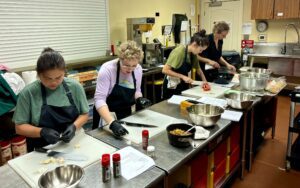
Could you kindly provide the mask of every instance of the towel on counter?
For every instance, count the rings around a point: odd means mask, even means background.
[[[205,139],[209,137],[210,131],[207,130],[200,126],[195,126],[195,130],[196,128],[194,139]]]
[[[176,89],[177,85],[181,82],[180,78],[169,76],[167,76],[168,83],[167,86],[168,89]]]

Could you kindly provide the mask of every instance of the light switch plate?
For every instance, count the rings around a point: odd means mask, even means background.
[[[258,41],[262,42],[266,42],[267,40],[267,34],[259,34],[258,37]]]

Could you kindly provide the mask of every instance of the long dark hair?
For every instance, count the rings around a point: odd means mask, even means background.
[[[199,46],[207,46],[209,45],[209,41],[207,36],[206,34],[206,30],[202,29],[204,30],[201,30],[193,35],[191,38],[190,44],[194,42]]]
[[[49,70],[58,69],[65,70],[66,67],[64,59],[61,54],[57,51],[56,51],[49,47],[46,48],[45,47],[38,59],[37,62],[36,70],[38,74],[42,73]]]

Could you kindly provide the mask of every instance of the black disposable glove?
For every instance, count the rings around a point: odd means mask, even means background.
[[[151,101],[149,99],[141,97],[140,97],[136,99],[136,111],[144,109],[152,105]]]
[[[60,136],[59,132],[53,129],[44,127],[45,128],[42,128],[40,132],[40,136],[45,140],[46,140],[46,142],[50,144],[54,144],[58,142],[60,137]]]
[[[62,137],[61,139],[65,142],[67,143],[71,141],[71,139],[75,136],[76,128],[74,124],[70,124],[72,125],[68,125],[65,131],[63,132]]]
[[[110,125],[109,129],[110,128],[111,129],[115,136],[119,137],[124,136],[124,135],[130,133],[116,120],[114,120]]]

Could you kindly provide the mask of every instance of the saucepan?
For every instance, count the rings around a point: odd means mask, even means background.
[[[223,84],[229,84],[233,78],[234,77],[234,73],[230,70],[224,67],[220,67],[222,68],[217,69],[216,73],[215,71],[213,77],[215,78],[214,81],[214,83]]]
[[[176,147],[185,148],[183,147],[188,147],[191,145],[191,141],[193,137],[194,139],[195,129],[192,125],[182,123],[178,123],[176,124],[171,124],[166,128],[168,136],[169,142],[172,145]]]

